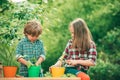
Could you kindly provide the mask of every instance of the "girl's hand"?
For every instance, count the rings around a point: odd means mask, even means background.
[[[51,74],[52,71],[52,69],[51,71],[52,67],[58,67],[55,65],[53,65],[49,67],[49,71]]]
[[[65,61],[68,65],[75,66],[78,64],[77,60],[67,60]]]
[[[49,71],[51,74],[51,68],[54,67],[61,67],[62,63],[61,61],[57,61],[55,64],[50,67],[49,66]]]

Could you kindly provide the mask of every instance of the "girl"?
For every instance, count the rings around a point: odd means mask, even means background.
[[[79,18],[77,19],[76,19],[72,22],[70,23],[69,28],[71,35],[72,39],[69,40],[64,51],[62,55],[56,63],[57,64],[55,64],[49,68],[51,69],[51,67],[56,66],[58,67],[63,65],[65,66],[66,70],[65,68],[65,73],[70,73],[76,75],[76,76],[81,78],[81,80],[90,80],[90,77],[86,74],[88,69],[89,69],[90,66],[94,66],[96,61],[97,51],[96,53],[96,48],[95,44],[92,39],[92,36],[87,26],[87,25],[83,19]],[[65,61],[64,65],[63,63],[63,61]]]

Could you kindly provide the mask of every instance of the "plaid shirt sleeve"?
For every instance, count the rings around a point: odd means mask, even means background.
[[[22,47],[22,42],[20,42],[17,47],[16,50],[16,54],[17,52],[16,57],[17,61],[19,58],[23,57],[22,54],[23,53],[22,50],[23,52]]]
[[[88,57],[94,64],[96,64],[97,55],[96,46],[94,42],[91,42],[90,48],[88,54],[89,52]]]
[[[42,57],[45,61],[46,57],[45,58],[46,54],[44,48],[43,42],[40,43],[43,43],[41,45],[42,49],[41,47],[41,53],[40,57]]]

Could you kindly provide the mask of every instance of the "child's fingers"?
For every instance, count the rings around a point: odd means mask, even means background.
[[[49,67],[49,72],[51,73],[52,72],[51,68],[55,65],[51,65],[53,66]]]
[[[67,60],[65,61],[67,64],[71,62],[70,60]]]
[[[66,62],[68,65],[72,65],[72,61],[70,60],[66,60]]]

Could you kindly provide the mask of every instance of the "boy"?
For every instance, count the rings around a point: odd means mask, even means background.
[[[25,36],[19,43],[16,50],[16,55],[17,61],[21,63],[20,70],[20,72],[19,72],[21,76],[28,77],[28,70],[33,64],[37,66],[39,66],[45,59],[45,53],[43,45],[43,42],[40,40],[38,40],[39,35],[41,35],[42,31],[41,25],[38,21],[34,20],[30,20],[32,21],[28,21],[25,26],[24,30],[24,34]],[[33,61],[33,58],[37,59],[36,60],[36,62]]]

